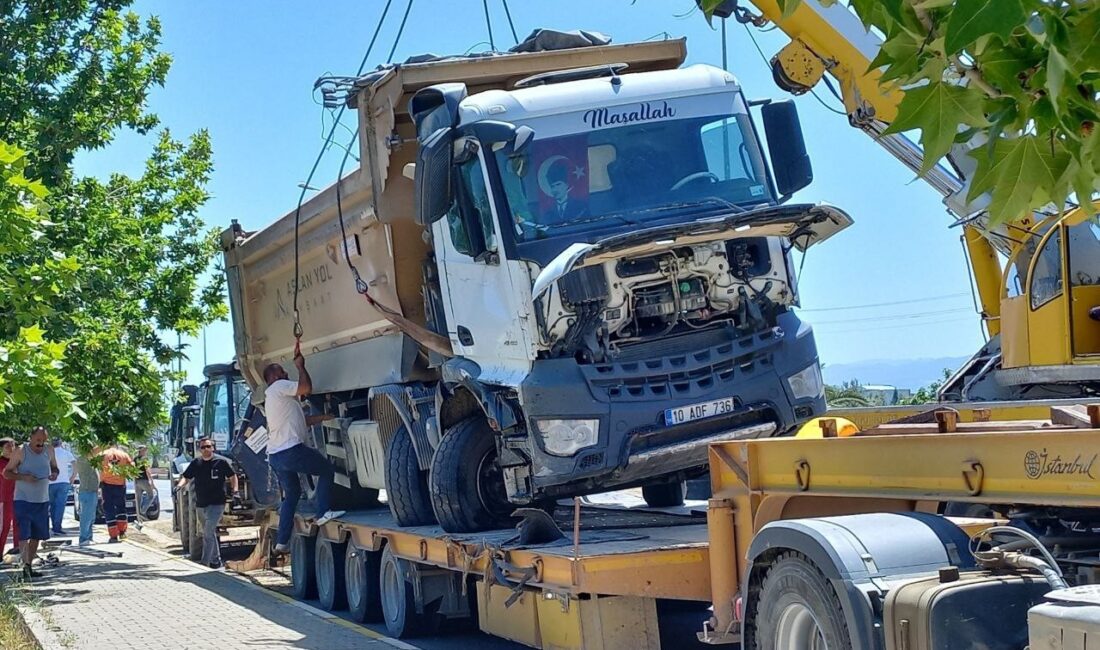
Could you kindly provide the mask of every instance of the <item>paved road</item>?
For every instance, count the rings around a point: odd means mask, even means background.
[[[262,619],[268,616],[284,617],[287,603],[278,596],[251,584],[240,585],[244,579],[216,573],[178,557],[168,559],[134,546],[134,551],[127,547],[123,560],[95,560],[81,556],[65,555],[65,559],[72,562],[72,570],[62,569],[41,588],[55,591],[43,600],[49,611],[59,610],[53,621],[65,631],[68,620],[79,629],[84,611],[82,603],[93,608],[100,623],[121,615],[129,620],[157,621],[156,646],[170,648],[181,633],[190,634],[188,625],[197,620],[215,621],[220,628],[222,612],[226,617],[227,635],[235,625],[248,628],[253,636],[240,644],[254,647],[339,648],[344,646],[321,643],[326,637],[296,618],[289,621],[277,617],[279,629],[268,631],[268,623],[248,616],[240,610],[250,609]],[[399,647],[429,650],[448,650],[475,646],[480,650],[516,650],[524,646],[484,634],[464,623],[446,626],[439,636],[412,640],[407,643],[395,642]],[[704,648],[694,638],[709,612],[685,611],[673,607],[662,610],[660,614],[662,643],[665,648]],[[161,519],[146,531],[162,549],[172,543],[171,522],[172,508],[170,482],[159,479],[156,483],[161,495]],[[321,612],[318,601],[311,601],[317,612],[339,622],[324,621],[324,625],[358,632],[355,647],[367,647],[366,642],[387,633],[383,624],[357,625],[344,612],[335,616]],[[141,574],[150,571],[161,575],[174,588],[164,595]],[[147,598],[151,601],[146,610],[126,612],[129,600]],[[70,507],[64,526],[74,537],[79,523],[72,519]],[[127,648],[111,642],[104,645],[69,645],[70,648]],[[154,571],[126,565],[140,561],[153,564]],[[118,596],[97,595],[101,588],[119,589]],[[96,526],[96,541],[106,541],[104,526]],[[269,603],[263,593],[280,605],[267,604],[257,609],[254,602]],[[228,558],[235,552],[227,547],[222,553]],[[247,555],[247,549],[238,549],[236,554]],[[189,648],[205,648],[201,645],[180,645]],[[168,645],[159,644],[159,639],[168,639]],[[151,587],[153,596],[142,595]],[[149,648],[147,636],[144,645],[134,647]],[[612,496],[604,498],[616,503]],[[297,633],[301,638],[290,640]],[[236,640],[228,635],[224,640]]]

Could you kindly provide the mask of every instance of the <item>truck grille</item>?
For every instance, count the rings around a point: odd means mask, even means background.
[[[770,349],[781,341],[782,333],[775,329],[763,333],[737,338],[731,329],[685,335],[650,345],[640,344],[623,351],[614,361],[582,367],[582,372],[597,399],[605,401],[642,401],[664,398],[686,398],[711,392],[716,387],[771,367],[773,362]]]

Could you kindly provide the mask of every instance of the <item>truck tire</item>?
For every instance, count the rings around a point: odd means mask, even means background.
[[[390,636],[397,638],[406,638],[433,634],[438,629],[442,617],[430,612],[417,613],[415,604],[414,587],[409,580],[410,569],[408,561],[397,557],[391,552],[391,547],[387,546],[382,553],[380,573],[380,591],[384,621]]]
[[[178,522],[182,553],[189,554],[190,546],[190,528],[188,516],[189,510],[189,500],[187,491],[181,489],[178,493],[175,516]]]
[[[347,596],[345,582],[345,558],[347,544],[333,542],[327,539],[318,538],[315,543],[315,572],[317,585],[318,599],[323,609],[332,612],[347,609]]]
[[[498,463],[494,435],[484,418],[479,414],[461,421],[448,429],[434,455],[429,481],[432,506],[440,526],[448,533],[468,533],[509,526],[509,515],[515,508],[507,499],[501,470]]]
[[[315,554],[316,538],[296,533],[291,538],[291,564],[292,596],[298,600],[311,600],[317,597],[317,588]]]
[[[358,548],[349,543],[346,548],[345,563],[345,577],[346,597],[350,617],[358,623],[379,622],[383,620],[383,616],[380,592],[380,584],[381,552],[373,552]]]
[[[203,524],[198,515],[198,510],[194,494],[190,494],[188,500],[188,506],[187,510],[189,538],[189,549],[188,553],[189,559],[196,562],[201,561],[203,554]]]
[[[428,472],[420,470],[418,459],[410,435],[404,426],[400,426],[391,437],[385,460],[385,483],[389,508],[398,526],[405,527],[431,525],[436,523],[429,491]]]
[[[683,506],[686,492],[686,485],[684,481],[675,481],[677,482],[655,484],[643,486],[642,491],[643,497],[647,505],[651,507],[668,507]]]
[[[822,648],[833,650],[852,650],[852,644],[840,601],[831,585],[819,569],[802,554],[795,552],[787,552],[779,555],[764,576],[755,608],[755,626],[749,639],[756,645],[745,644],[747,648],[758,650],[776,650]]]

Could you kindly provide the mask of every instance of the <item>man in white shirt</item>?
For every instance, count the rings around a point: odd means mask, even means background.
[[[48,488],[50,517],[53,535],[65,535],[62,524],[67,501],[71,488],[72,466],[75,460],[74,455],[62,445],[61,437],[53,437],[52,444],[59,471],[57,478],[51,481]]]
[[[307,418],[302,409],[300,400],[312,393],[312,381],[305,367],[304,358],[296,348],[294,360],[298,373],[298,382],[291,381],[285,369],[278,363],[269,364],[263,371],[264,379],[268,386],[265,391],[265,410],[268,432],[268,458],[279,479],[283,494],[275,550],[278,554],[288,552],[294,517],[301,494],[300,473],[318,476],[315,491],[317,510],[316,523],[320,525],[345,513],[329,510],[332,486],[334,481],[334,469],[327,459],[308,444],[310,426],[334,417],[330,415],[314,415]]]

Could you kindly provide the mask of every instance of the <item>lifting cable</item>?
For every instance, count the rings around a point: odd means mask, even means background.
[[[510,12],[507,0],[502,0],[503,5],[511,33],[514,41],[517,46],[519,44],[518,37]]]
[[[383,314],[387,320],[424,347],[445,356],[453,356],[449,340],[405,318],[398,312],[378,302],[369,292],[369,284],[363,280],[358,269],[351,259],[347,232],[342,209],[342,185],[345,167],[358,138],[358,131],[354,131],[345,149],[338,172],[335,191],[337,212],[346,262],[354,280],[356,292],[364,297],[368,304]],[[409,0],[392,47],[387,58],[386,64],[391,64],[406,24],[414,0]],[[372,48],[378,33],[377,28],[368,48],[368,55]]]
[[[489,41],[491,51],[496,52],[496,49],[493,35],[490,17],[488,5],[488,0],[482,0]]]
[[[340,120],[347,106],[345,102],[340,108],[305,181],[302,186],[295,213],[294,238],[293,317],[294,321],[292,332],[295,339],[295,357],[300,353],[300,344],[304,331],[301,324],[298,300],[300,279],[299,266],[300,261],[299,250],[299,237],[301,210],[305,194],[309,190],[311,182],[325,153],[331,145],[337,127],[341,124]],[[393,0],[387,0],[375,29],[374,33],[357,71],[356,77],[360,76],[365,68],[371,53]],[[350,146],[345,155],[345,159],[350,150]]]

